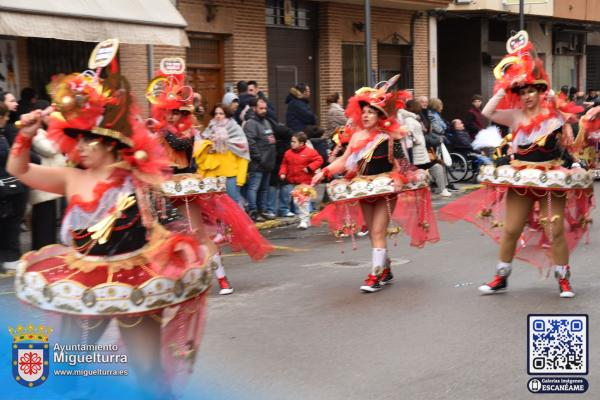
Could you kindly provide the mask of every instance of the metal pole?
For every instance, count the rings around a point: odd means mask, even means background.
[[[373,78],[371,61],[371,17],[370,0],[365,0],[365,41],[366,63],[367,83],[369,87],[373,87],[375,83]]]
[[[524,30],[525,29],[524,16],[524,0],[520,0],[519,5],[520,24],[520,30]]]

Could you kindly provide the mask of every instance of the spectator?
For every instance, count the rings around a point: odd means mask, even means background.
[[[286,124],[294,133],[304,131],[308,125],[317,125],[317,120],[316,116],[309,107],[310,87],[304,83],[300,83],[291,89],[286,99],[287,108],[286,115]]]
[[[31,223],[31,227],[32,249],[37,250],[47,245],[53,244],[57,242],[57,199],[62,197],[56,194],[37,190],[31,190],[29,194],[29,202],[32,206]],[[47,138],[46,128],[51,111],[47,109],[45,115],[42,120],[42,128],[38,129],[37,133],[32,142],[32,149],[41,157],[41,165],[53,167],[62,167],[66,165],[66,159],[60,152],[55,144]],[[39,106],[40,102],[35,103]]]
[[[486,128],[488,124],[487,119],[481,114],[482,99],[481,95],[476,94],[472,98],[472,104],[469,110],[468,110],[465,122],[465,126],[471,137],[471,140],[473,140],[479,131]]]
[[[266,118],[268,109],[265,100],[253,98],[250,104],[253,110],[251,117],[244,125],[243,129],[248,141],[250,156],[249,172],[247,190],[248,211],[251,218],[255,221],[263,221],[266,219],[272,219],[272,216],[266,214],[270,175],[275,166],[276,156],[276,140],[271,122]]]
[[[330,140],[336,131],[337,130],[344,127],[348,119],[345,114],[343,106],[343,100],[339,93],[336,92],[327,97],[326,102],[329,106],[327,114],[327,127],[325,133],[326,139]]]
[[[9,92],[0,92],[0,103],[3,103],[8,109],[9,117],[10,119],[10,114],[15,113],[18,107],[18,104],[13,94]],[[18,130],[12,122],[8,122],[4,127],[4,135],[8,141],[9,145],[12,146],[14,140],[18,132]]]
[[[268,99],[264,93],[260,89],[256,80],[249,80],[248,83],[248,93],[255,97],[263,99],[267,103],[268,109],[267,116],[271,119],[277,121],[275,110],[272,104]]]
[[[285,154],[279,171],[279,175],[281,179],[289,184],[291,193],[291,185],[296,185],[301,184],[310,185],[316,170],[322,166],[324,160],[317,152],[306,145],[308,139],[305,133],[299,132],[294,134],[291,140],[291,149],[287,150]],[[299,211],[300,220],[299,229],[307,229],[310,225],[310,200],[300,204],[296,203],[296,207]]]
[[[456,119],[451,122],[452,127],[449,132],[448,135],[452,149],[460,153],[466,153],[476,160],[473,161],[473,168],[476,177],[478,173],[480,166],[483,165],[491,164],[491,159],[478,152],[473,149],[471,136],[469,134],[465,129],[463,122],[459,119]]]
[[[439,136],[444,137],[447,129],[448,125],[441,115],[443,108],[443,103],[440,99],[436,98],[431,98],[428,105],[427,116],[431,126],[430,127],[431,132]]]
[[[469,151],[473,150],[471,145],[472,141],[470,134],[465,130],[465,126],[463,122],[459,119],[455,119],[451,123],[452,127],[449,131],[447,136],[449,140],[451,147],[457,151],[462,152]]]
[[[564,86],[561,86],[559,94],[558,94],[560,99],[567,100],[568,98],[569,91],[569,87],[566,85],[562,85]]]
[[[425,138],[423,132],[423,126],[420,120],[421,107],[420,103],[414,100],[408,100],[406,104],[406,108],[398,111],[404,121],[404,123],[409,132],[409,136],[413,143],[413,164],[420,169],[428,170],[436,185],[436,189],[433,189],[434,193],[444,197],[450,197],[451,193],[446,188],[448,183],[445,170],[441,164],[435,160],[431,160],[428,153]]]
[[[294,213],[290,189],[279,177],[279,173],[276,173],[279,169],[285,153],[290,147],[290,142],[292,137],[292,133],[290,129],[267,116],[267,120],[270,122],[274,132],[276,143],[276,160],[273,174],[271,176],[268,197],[267,216],[274,217],[278,215],[282,217],[294,217]]]
[[[23,114],[25,114],[37,109],[45,109],[50,105],[48,101],[38,99],[37,95],[34,89],[27,87],[21,90],[21,95],[16,112],[16,116],[18,117]]]
[[[429,132],[430,128],[430,122],[428,116],[429,101],[428,97],[424,96],[419,96],[418,101],[421,107],[420,118],[421,122],[425,128],[423,132],[425,133]]]
[[[236,86],[237,86],[239,106],[234,115],[236,121],[241,125],[244,121],[248,119],[250,115],[246,115],[251,109],[250,103],[252,99],[257,98],[248,92],[248,83],[245,81],[238,81]]]
[[[5,131],[9,118],[9,109],[5,103],[6,99],[0,102],[0,180],[2,184],[0,188],[0,264],[3,270],[15,270],[21,256],[20,241],[20,226],[24,216],[27,203],[27,188],[8,174],[6,170],[6,165],[10,149],[10,144],[8,139],[5,135]],[[16,109],[16,100],[13,107]],[[14,95],[12,98],[14,102]]]
[[[202,99],[202,95],[200,93],[194,92],[193,95],[193,100],[194,114],[198,124],[202,124],[205,114],[206,111],[203,105]]]
[[[579,90],[575,87],[570,87],[568,97],[569,101],[574,101],[575,99],[576,94],[578,91]]]
[[[248,141],[242,128],[232,119],[232,115],[228,108],[221,104],[216,104],[211,113],[212,118],[208,126],[201,135],[199,132],[195,138],[193,155],[197,166],[197,172],[205,177],[214,177],[223,176],[227,177],[226,186],[227,194],[243,208],[243,203],[239,188],[245,185],[247,177],[248,165],[250,158]]]
[[[448,126],[447,122],[442,118],[441,113],[443,110],[443,102],[437,98],[431,98],[429,102],[429,108],[427,112],[428,119],[430,123],[430,132],[425,135],[428,148],[432,150],[436,154],[442,143],[448,146],[449,142],[446,133]],[[451,191],[458,191],[458,189],[450,182],[446,187]],[[443,166],[445,170],[447,168]]]
[[[231,92],[226,92],[228,93],[225,93],[222,99],[222,104],[229,109],[230,113],[234,115],[239,107],[239,99],[237,95],[235,93]]]
[[[586,101],[589,102],[593,103],[598,101],[598,95],[596,90],[590,89],[587,96]]]

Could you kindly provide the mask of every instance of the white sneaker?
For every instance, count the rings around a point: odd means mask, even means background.
[[[5,270],[16,270],[20,260],[15,260],[17,261],[5,262],[2,265]]]
[[[369,233],[369,231],[367,230],[363,230],[365,231],[360,231],[355,234],[359,237],[363,237],[368,235]]]
[[[294,213],[290,211],[283,215],[283,217],[295,217],[295,214]]]
[[[310,226],[308,222],[306,221],[301,221],[298,226],[298,229],[308,229],[309,225]]]
[[[445,197],[451,197],[452,195],[452,194],[448,189],[444,189],[441,193],[439,193],[440,196]]]

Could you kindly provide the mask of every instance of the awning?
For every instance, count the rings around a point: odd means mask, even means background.
[[[170,0],[20,0],[0,0],[0,35],[49,38],[93,42],[99,42],[108,38],[118,38],[122,43],[182,46],[190,46],[184,28],[188,25]]]

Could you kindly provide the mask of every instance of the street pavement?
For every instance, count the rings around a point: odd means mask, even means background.
[[[585,395],[570,395],[574,398],[600,399],[600,364],[597,351],[600,347],[600,271],[598,264],[600,232],[597,224],[591,226],[591,243],[580,247],[571,258],[573,286],[577,293],[575,299],[560,299],[555,278],[544,279],[535,268],[520,262],[515,262],[508,293],[485,297],[478,294],[477,286],[492,277],[497,257],[497,246],[466,223],[449,224],[440,222],[441,241],[422,249],[409,248],[405,237],[391,251],[396,282],[377,293],[363,294],[358,289],[369,270],[370,250],[367,238],[358,239],[358,250],[352,251],[349,239],[342,248],[324,229],[314,228],[300,233],[293,227],[272,231],[268,236],[275,245],[285,247],[261,264],[250,264],[245,256],[226,257],[227,271],[236,292],[229,297],[214,295],[209,299],[207,322],[197,372],[203,384],[236,399],[518,399],[535,398],[527,389],[527,314],[587,313],[590,319],[590,389]],[[438,208],[448,200],[435,200]],[[596,210],[593,217],[600,221],[600,212]]]
[[[199,399],[212,392],[214,399],[248,399],[524,399],[537,397],[527,391],[527,314],[589,313],[590,388],[585,395],[572,395],[568,398],[600,399],[600,333],[600,271],[598,267],[600,231],[598,224],[591,225],[591,243],[580,246],[571,259],[573,286],[578,295],[573,299],[560,299],[555,278],[544,279],[535,268],[520,262],[515,262],[508,293],[480,297],[476,287],[493,276],[497,255],[497,246],[466,223],[439,223],[442,240],[421,249],[410,248],[404,236],[391,251],[395,283],[374,294],[362,294],[358,288],[370,269],[370,249],[368,238],[358,238],[356,251],[348,238],[340,244],[321,227],[299,232],[294,225],[265,231],[266,236],[278,247],[276,252],[261,263],[251,263],[246,255],[227,254],[224,259],[229,278],[236,291],[230,296],[218,296],[216,286],[211,289],[203,341],[193,377],[184,399]],[[0,307],[14,307],[17,303],[11,292],[12,279],[0,279]],[[434,204],[437,209],[449,200],[436,198]],[[600,212],[595,209],[593,217],[600,221]]]

